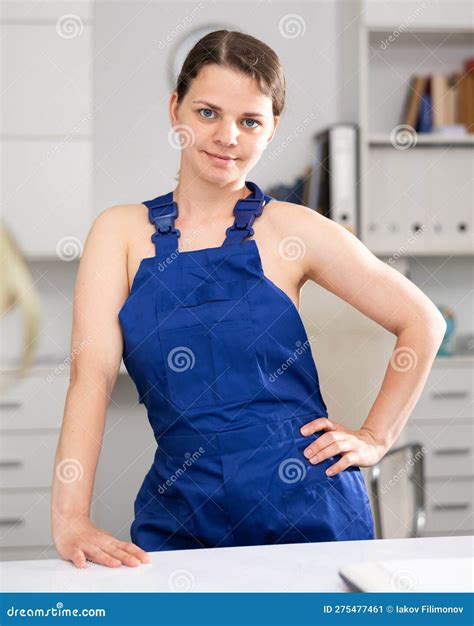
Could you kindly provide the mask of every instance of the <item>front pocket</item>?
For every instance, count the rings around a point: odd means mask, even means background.
[[[297,542],[336,541],[344,541],[374,538],[374,532],[372,515],[365,487],[364,480],[358,467],[350,467],[335,476],[317,480],[298,486],[293,489],[286,489],[284,495],[286,515],[289,525],[288,536]]]
[[[170,290],[165,290],[158,295],[157,311],[162,312],[177,308],[185,308],[196,307],[212,302],[239,301],[246,298],[246,285],[245,281],[240,280],[223,283],[215,282],[202,282],[194,287],[181,287]]]
[[[165,367],[170,401],[181,410],[191,410],[202,407],[218,405],[230,402],[241,402],[249,400],[257,394],[260,388],[260,382],[253,328],[249,319],[234,319],[230,320],[214,322],[208,325],[204,323],[189,327],[168,329],[159,331],[160,340]]]

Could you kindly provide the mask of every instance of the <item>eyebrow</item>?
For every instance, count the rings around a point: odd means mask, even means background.
[[[208,102],[203,100],[193,100],[192,103],[199,103],[207,105],[208,107],[213,109],[217,111],[222,111],[222,108],[217,105]],[[252,117],[265,117],[265,114],[258,112],[245,112],[241,115]]]

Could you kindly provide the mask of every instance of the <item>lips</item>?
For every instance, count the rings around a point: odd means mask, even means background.
[[[234,157],[212,153],[205,151],[209,156],[215,157],[223,160],[230,161],[236,160],[236,158]]]

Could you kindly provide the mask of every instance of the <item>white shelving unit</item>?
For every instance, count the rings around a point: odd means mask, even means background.
[[[455,257],[474,254],[473,200],[474,196],[474,135],[417,134],[414,142],[406,135],[407,144],[394,142],[394,133],[403,122],[401,118],[412,75],[425,75],[462,70],[463,62],[474,52],[474,27],[471,1],[425,3],[364,0],[359,33],[359,84],[361,239],[376,256],[402,259],[410,267],[410,257],[423,256]],[[455,356],[436,359],[422,394],[397,444],[416,441],[423,446],[425,468],[424,487],[426,506],[425,535],[472,534],[474,527],[473,502],[473,413],[474,361],[473,356]],[[385,515],[390,536],[397,536],[400,524],[400,514],[412,497],[407,491],[396,502],[391,494]]]
[[[464,60],[473,54],[474,30],[468,4],[458,7],[457,26],[432,13],[440,7],[432,7],[421,13],[404,28],[399,27],[410,16],[408,3],[398,7],[403,12],[391,23],[384,23],[372,2],[359,31],[360,59],[360,88],[361,238],[371,251],[381,257],[420,255],[472,255],[474,251],[473,203],[474,195],[474,135],[417,134],[414,141],[409,137],[394,139],[402,122],[401,118],[412,75],[461,70]]]

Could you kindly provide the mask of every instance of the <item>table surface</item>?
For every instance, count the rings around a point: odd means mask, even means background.
[[[350,590],[338,573],[339,567],[348,563],[410,558],[457,558],[473,556],[474,536],[450,536],[442,537],[326,542],[204,549],[151,552],[152,563],[133,567],[123,566],[112,568],[88,562],[85,569],[76,568],[71,562],[60,559],[9,561],[0,563],[0,589],[5,592],[140,592],[192,591],[201,592],[346,592]]]

